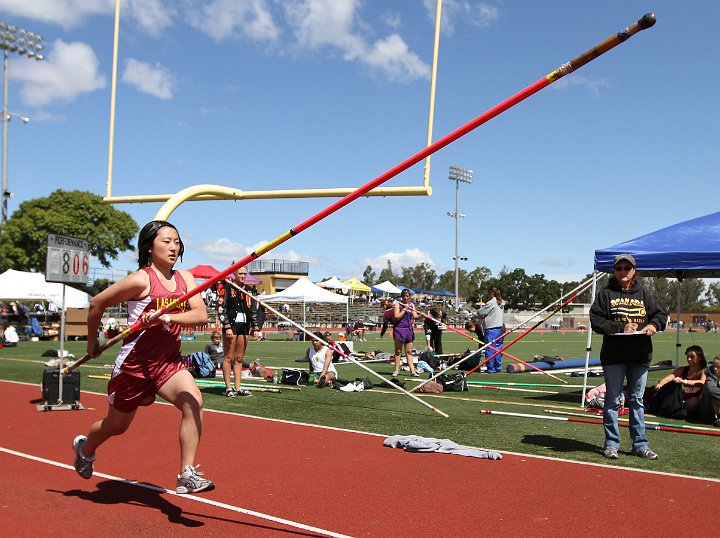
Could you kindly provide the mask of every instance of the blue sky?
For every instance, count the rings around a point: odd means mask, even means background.
[[[460,186],[460,255],[469,258],[461,267],[519,268],[560,280],[576,279],[591,271],[594,251],[681,221],[717,211],[720,190],[718,76],[720,2],[716,0],[676,1],[505,0],[497,1],[444,0],[433,139],[440,138],[650,12],[656,12],[657,24],[437,153],[432,160],[432,197],[361,198],[263,257],[310,261],[310,278],[359,276],[369,263],[379,272],[390,259],[395,268],[428,262],[440,273],[454,268],[455,221],[445,214],[455,209],[455,184],[447,179],[449,165],[474,169],[474,184]],[[419,151],[425,146],[436,0],[141,0],[125,0],[121,12],[113,185],[113,196],[174,193],[189,186],[206,183],[249,190],[360,186]],[[88,190],[104,196],[107,173],[114,2],[110,0],[0,0],[0,19],[44,36],[46,60],[38,62],[14,55],[10,57],[9,111],[32,118],[28,125],[13,120],[8,127],[8,177],[11,214],[23,200],[46,196],[56,188]],[[186,244],[184,268],[206,262],[220,269],[331,204],[331,199],[187,202],[171,215]],[[142,225],[156,216],[160,203],[116,205]],[[420,185],[423,177],[420,164],[388,182],[387,186]],[[114,268],[135,268],[132,256],[124,253]]]

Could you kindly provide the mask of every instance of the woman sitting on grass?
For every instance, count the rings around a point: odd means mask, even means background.
[[[680,385],[682,392],[682,402],[683,413],[689,418],[696,417],[699,411],[700,403],[700,398],[706,379],[705,371],[707,364],[702,347],[694,345],[687,348],[685,353],[688,365],[677,369],[660,380],[654,389],[654,395],[651,399],[649,409],[655,409],[664,417],[662,401],[663,397],[672,397],[671,387]]]
[[[313,335],[315,337],[312,342],[312,348],[309,352],[310,356],[310,368],[315,378],[315,384],[319,389],[333,382],[337,377],[337,372],[332,362],[332,357],[333,353],[332,348],[326,346],[323,340],[323,334],[320,332],[314,332]]]

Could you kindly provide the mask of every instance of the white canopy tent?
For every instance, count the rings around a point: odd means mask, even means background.
[[[379,284],[372,286],[372,291],[380,291],[385,293],[394,294],[400,294],[402,290],[387,280]]]
[[[327,289],[338,289],[344,292],[350,291],[351,287],[341,281],[337,277],[333,277],[329,279],[322,282],[318,282],[316,286]]]
[[[302,323],[304,327],[306,323],[307,304],[324,303],[341,304],[345,304],[345,323],[347,323],[349,318],[348,305],[348,297],[331,292],[318,286],[305,277],[301,277],[296,282],[286,289],[280,292],[274,294],[262,296],[263,302],[292,303],[302,303],[303,306]]]
[[[42,300],[50,302],[61,308],[63,304],[63,286],[65,290],[65,308],[85,308],[89,306],[90,298],[88,294],[70,286],[59,283],[50,283],[46,281],[44,275],[40,273],[23,272],[10,269],[0,275],[0,300],[42,301]]]

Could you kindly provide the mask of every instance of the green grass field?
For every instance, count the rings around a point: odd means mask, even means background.
[[[481,414],[482,409],[551,416],[545,410],[579,411],[581,389],[572,387],[521,387],[549,392],[541,393],[488,389],[472,386],[468,392],[420,396],[450,416],[445,418],[400,392],[383,389],[354,393],[346,393],[328,388],[320,390],[310,386],[298,391],[285,390],[281,394],[257,392],[250,398],[225,399],[222,387],[202,387],[206,408],[343,428],[386,435],[409,434],[450,439],[461,444],[503,451],[509,451],[720,479],[720,467],[717,462],[719,439],[714,436],[648,430],[651,447],[660,455],[660,460],[649,462],[629,455],[629,432],[622,427],[621,458],[614,463],[602,458],[603,432],[601,425]],[[587,335],[570,332],[540,332],[527,335],[508,350],[527,362],[537,355],[562,356],[566,358],[584,358]],[[17,348],[0,348],[0,378],[40,384],[45,360],[41,356],[44,351],[57,348],[57,342],[21,342]],[[270,340],[250,343],[247,358],[251,360],[257,358],[268,367],[306,367],[306,363],[295,363],[295,359],[303,356],[308,343]],[[112,349],[80,368],[82,391],[105,392],[107,381],[87,376],[107,373],[118,349]],[[709,359],[720,353],[720,333],[682,333],[680,340],[680,363],[685,364],[683,352],[688,345],[701,345]],[[558,384],[542,374],[494,374],[473,374],[469,380],[484,381]],[[654,336],[655,362],[676,358],[676,337],[674,331]],[[450,332],[443,337],[445,352],[459,352],[477,347],[475,343]],[[369,333],[368,342],[355,342],[355,351],[392,350],[392,341],[387,337],[381,341],[375,333]],[[341,364],[337,367],[342,378],[374,377],[358,366]],[[210,336],[199,336],[196,341],[183,341],[183,354],[202,350]],[[78,358],[84,354],[85,342],[68,342],[65,347]],[[390,374],[393,368],[390,364],[371,363],[370,367],[382,374]],[[652,371],[648,382],[653,384],[670,371]],[[582,378],[557,374],[572,385],[582,385]],[[598,356],[601,339],[594,335],[592,357]],[[603,377],[589,377],[589,386],[603,383]],[[665,423],[686,424],[681,422],[647,417]],[[515,335],[505,338],[507,344]],[[511,363],[506,357],[503,365]]]

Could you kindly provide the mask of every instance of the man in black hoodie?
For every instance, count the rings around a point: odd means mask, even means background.
[[[600,356],[605,378],[606,390],[603,418],[605,433],[604,456],[610,459],[617,459],[620,442],[618,423],[618,414],[623,394],[623,381],[627,378],[628,401],[627,406],[630,411],[630,433],[632,444],[631,454],[647,459],[653,460],[659,457],[650,449],[645,429],[643,395],[646,384],[649,366],[652,359],[652,335],[665,328],[668,317],[655,298],[637,282],[635,258],[629,254],[619,254],[614,261],[614,275],[610,279],[607,286],[599,292],[590,310],[590,322],[593,330],[604,336]]]

